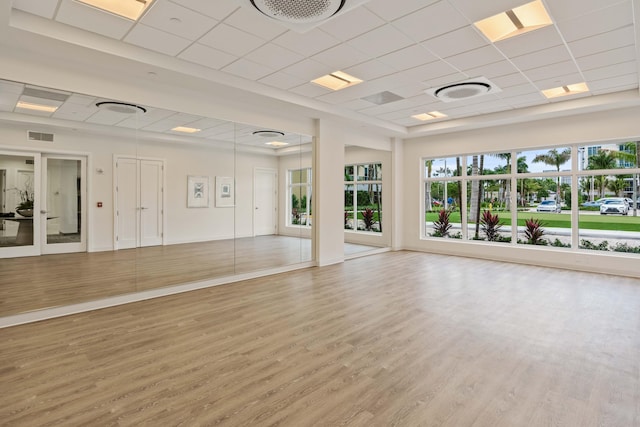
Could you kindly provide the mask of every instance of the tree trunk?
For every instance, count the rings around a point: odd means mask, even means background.
[[[469,218],[469,222],[477,222],[477,208],[479,188],[480,184],[481,184],[479,180],[475,181],[471,181],[471,192],[470,201]],[[472,157],[472,161],[471,176],[478,176],[478,155]]]
[[[480,215],[482,196],[482,184],[480,180],[478,180],[478,184],[477,199],[475,211],[475,218],[477,219],[475,225],[475,238],[479,240],[479,232],[480,220],[479,222]],[[481,155],[480,158],[479,167],[478,171],[481,176],[483,172],[484,155]]]

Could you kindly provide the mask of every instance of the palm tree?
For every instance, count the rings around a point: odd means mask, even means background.
[[[478,196],[480,189],[481,184],[480,180],[471,181],[471,191],[470,202],[469,221],[472,222],[477,222],[479,209],[477,205],[479,197]],[[474,155],[472,158],[471,175],[475,176],[479,175],[478,156]]]
[[[536,156],[533,160],[534,163],[542,163],[546,164],[550,166],[555,166],[557,172],[560,172],[560,167],[565,163],[570,160],[571,156],[571,149],[566,147],[562,152],[558,152],[556,148],[549,151],[545,154],[540,154]],[[560,205],[562,198],[561,191],[561,179],[558,175],[556,202]]]
[[[528,171],[528,166],[526,162],[526,158],[525,156],[521,156],[517,158],[517,172],[520,173],[527,173]],[[522,206],[525,206],[525,198],[524,194],[525,190],[525,185],[526,179],[521,179],[520,182],[521,180],[520,187],[521,185],[520,193],[520,197]]]
[[[433,211],[433,204],[431,191],[431,187],[432,183],[427,181],[425,192],[425,206],[428,212]],[[426,160],[425,165],[427,169],[427,178],[431,178],[433,170],[432,171],[433,165],[433,160]]]
[[[503,191],[505,202],[505,210],[508,211],[510,210],[510,180],[507,179],[502,182],[504,193]],[[495,157],[506,160],[506,164],[504,168],[504,173],[508,174],[512,171],[510,169],[511,153],[499,153],[494,155]]]
[[[614,193],[615,196],[620,196],[625,186],[625,180],[623,176],[616,176],[614,180],[609,180],[607,184],[607,188]]]
[[[617,168],[617,155],[608,150],[598,149],[597,153],[589,157],[587,169],[594,170],[598,170],[613,169]],[[607,186],[607,177],[604,175],[595,176],[595,183],[600,192],[600,196],[601,198],[605,196],[605,190]]]

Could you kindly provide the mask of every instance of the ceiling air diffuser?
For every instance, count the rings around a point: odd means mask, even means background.
[[[336,16],[354,8],[370,0],[237,0],[244,6],[249,8],[255,12],[279,22],[286,27],[301,33],[309,30]]]
[[[424,92],[444,102],[452,102],[464,100],[493,93],[499,93],[501,90],[487,79],[483,77],[478,78],[451,84],[436,88],[431,88]]]

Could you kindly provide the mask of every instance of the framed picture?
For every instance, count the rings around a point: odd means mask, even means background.
[[[234,181],[232,177],[216,177],[216,207],[233,207],[235,203],[234,185]]]
[[[188,176],[187,191],[187,208],[204,208],[209,207],[209,176]]]

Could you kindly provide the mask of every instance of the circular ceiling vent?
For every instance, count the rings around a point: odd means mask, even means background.
[[[267,138],[275,138],[280,137],[285,135],[283,132],[271,130],[257,130],[252,133],[253,135],[262,137]]]
[[[340,11],[343,7],[346,0],[250,0],[251,4],[260,12],[276,20],[284,22],[301,24],[318,22],[329,18]]]
[[[481,96],[491,93],[495,93],[500,92],[500,89],[487,79],[483,77],[478,78],[462,82],[459,82],[447,85],[437,88],[431,88],[425,92],[444,102],[450,102],[459,101],[474,97]]]
[[[109,101],[103,101],[95,104],[97,108],[103,109],[114,112],[125,114],[130,114],[143,113],[143,114],[147,112],[146,108],[133,104],[121,102]]]

